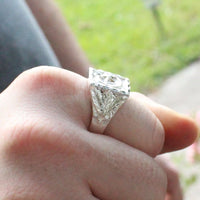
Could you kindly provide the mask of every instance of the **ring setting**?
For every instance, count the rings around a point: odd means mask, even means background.
[[[93,114],[91,123],[90,128],[91,131],[98,133],[103,133],[108,124],[112,118],[116,113],[122,105],[128,98],[130,94],[130,83],[129,79],[116,74],[115,74],[101,70],[98,70],[90,67],[89,70],[89,78],[90,90],[92,101],[92,110]]]

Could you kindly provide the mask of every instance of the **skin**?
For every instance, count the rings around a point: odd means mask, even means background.
[[[164,170],[166,172],[168,185],[167,188],[167,194],[165,198],[165,200],[179,200],[183,199],[183,195],[182,190],[180,186],[179,175],[177,172],[177,171],[176,167],[172,164],[168,158],[164,158],[163,156],[159,156],[155,159]]]
[[[75,72],[87,77],[88,73],[88,67],[90,64],[84,53],[81,49],[74,36],[71,30],[54,1],[52,0],[42,0],[44,1],[36,0],[26,0],[26,1],[30,8],[38,23],[42,29],[46,37],[49,41],[53,49],[63,68],[68,69]],[[165,107],[164,107],[153,102],[144,96],[138,93],[132,93],[131,97],[137,100],[146,107],[153,112],[162,123],[164,130],[167,134],[165,134],[165,144],[162,150],[164,152],[175,150],[182,148],[188,145],[193,141],[195,134],[187,134],[191,132],[195,132],[196,128],[193,123],[188,123],[189,119],[182,116]],[[131,123],[126,126],[126,138],[124,138],[122,126],[118,126],[117,127],[118,123],[116,123],[116,127],[111,123],[106,132],[108,135],[113,136],[113,133],[109,129],[114,129],[118,133],[115,138],[126,142],[128,138],[129,140],[127,143],[131,145],[133,143],[135,147],[141,149],[145,152],[147,152],[153,156],[157,154],[158,149],[151,149],[152,143],[148,143],[148,138],[146,141],[146,146],[141,144],[140,139],[145,137],[150,138],[151,134],[144,134],[146,129],[154,127],[150,126],[143,126],[141,130],[139,128],[138,130],[134,129],[133,132],[137,132],[137,137],[133,138],[129,131],[131,132],[136,123],[140,123],[141,124],[137,117],[134,118],[135,115],[131,115]],[[164,170],[168,180],[168,185],[173,184],[169,182],[179,175],[175,169],[174,173],[170,173],[171,171],[171,166],[170,162],[163,162],[163,158],[156,159],[156,161]],[[180,200],[180,197],[182,194],[181,190],[174,190],[173,194],[169,189],[168,194],[169,200]],[[154,139],[159,142],[157,137],[163,137],[162,134],[159,136],[154,135]],[[181,188],[180,187],[180,183],[176,180],[177,187]],[[134,100],[131,106],[136,106]],[[136,110],[132,109],[134,114],[136,114]],[[115,123],[116,122],[121,119],[116,120],[115,118]],[[124,116],[126,115],[126,110]],[[176,131],[173,130],[176,128]]]
[[[0,199],[7,200],[49,200],[59,199],[82,200],[86,199],[115,200],[164,200],[168,190],[166,173],[154,159],[160,152],[171,151],[185,147],[197,137],[197,128],[195,123],[187,117],[178,114],[150,101],[145,97],[133,92],[129,99],[120,109],[113,118],[103,134],[92,133],[89,128],[92,115],[88,81],[81,76],[66,70],[50,67],[39,67],[22,73],[0,96],[0,119],[1,123],[0,130]],[[178,139],[180,143],[174,143]]]

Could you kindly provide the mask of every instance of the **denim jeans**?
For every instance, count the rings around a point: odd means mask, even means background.
[[[29,8],[26,4],[24,0],[0,0],[0,92],[6,88],[20,73],[27,69],[31,68],[35,66],[43,65],[60,66],[60,65],[50,45],[44,35],[42,31],[36,21]]]

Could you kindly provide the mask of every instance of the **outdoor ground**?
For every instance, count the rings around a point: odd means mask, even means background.
[[[102,0],[98,1],[90,0],[55,0],[57,1],[78,39],[82,47],[85,51],[93,64],[98,68],[101,68],[127,76],[131,79],[132,89],[137,91],[148,92],[158,86],[165,78],[183,68],[199,57],[200,47],[200,5],[199,1],[193,0],[163,0],[159,8],[162,21],[166,31],[166,35],[162,38],[157,28],[154,20],[151,11],[145,8],[142,0],[126,0],[122,1],[112,0]]]

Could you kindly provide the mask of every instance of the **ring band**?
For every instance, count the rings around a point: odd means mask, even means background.
[[[98,70],[93,68],[89,68],[89,78],[90,90],[92,101],[92,118],[90,126],[90,131],[92,131],[96,133],[103,133],[112,118],[125,101],[127,100],[130,94],[130,83],[129,79],[113,73],[102,71],[104,70]]]

